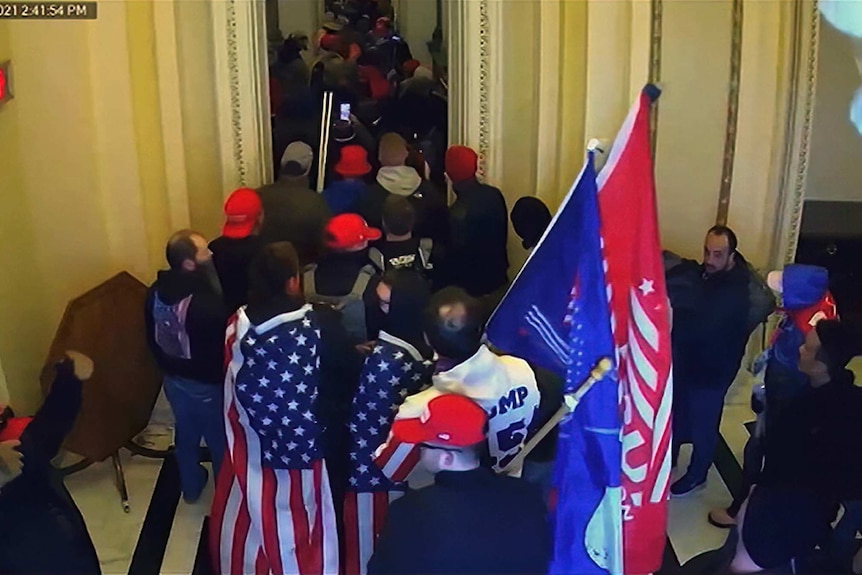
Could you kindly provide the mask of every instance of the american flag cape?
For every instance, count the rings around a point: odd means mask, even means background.
[[[509,356],[497,356],[484,344],[474,356],[451,369],[433,375],[431,388],[407,397],[398,410],[396,419],[420,417],[429,401],[444,393],[458,393],[474,399],[488,414],[488,447],[494,469],[499,472],[521,451],[528,430],[539,404],[540,396],[533,369],[524,360]],[[403,443],[391,437],[375,452],[374,461],[383,471],[385,475],[394,481],[404,481],[417,464],[419,459],[417,446]]]
[[[430,382],[434,362],[427,360],[410,344],[382,331],[370,356],[366,359],[352,405],[348,426],[351,440],[348,487],[345,497],[344,514],[344,545],[343,570],[346,575],[364,575],[386,515],[389,503],[403,495],[407,488],[407,484],[392,482],[373,462],[373,452],[388,436],[396,411],[407,395],[418,391]]]
[[[670,331],[670,313],[661,254],[649,129],[650,104],[660,95],[658,89],[650,84],[643,90],[631,109],[614,143],[607,161],[597,178],[599,205],[607,286],[623,408],[622,457],[623,573],[636,575],[655,572],[661,565],[666,540],[667,504],[671,465],[670,451],[672,398],[672,367]]]
[[[334,510],[326,466],[319,446],[322,429],[315,416],[318,387],[320,330],[308,304],[298,310],[276,316],[258,326],[252,325],[242,308],[227,329],[227,371],[225,385],[225,419],[228,448],[217,480],[213,504],[210,538],[215,572],[225,574],[317,574],[336,575],[338,571],[338,543]]]

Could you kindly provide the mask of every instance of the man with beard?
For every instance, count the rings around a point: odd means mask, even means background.
[[[687,260],[668,271],[668,284],[682,284],[682,289],[669,288],[673,312],[672,338],[675,387],[674,407],[673,460],[676,464],[681,443],[691,443],[693,447],[690,465],[685,474],[671,486],[671,496],[682,497],[704,487],[717,445],[725,395],[738,372],[748,338],[749,294],[750,271],[743,257],[737,251],[737,238],[733,231],[725,226],[715,226],[707,232],[703,249],[703,264]]]
[[[184,229],[174,234],[166,246],[166,257],[170,269],[160,271],[156,281],[149,289],[146,302],[146,322],[148,343],[164,376],[164,390],[176,418],[175,444],[182,492],[185,500],[192,503],[198,499],[207,481],[207,472],[200,464],[200,439],[204,438],[211,452],[214,470],[217,474],[222,458],[225,441],[222,419],[223,391],[224,337],[227,320],[227,313],[206,239],[199,233]]]

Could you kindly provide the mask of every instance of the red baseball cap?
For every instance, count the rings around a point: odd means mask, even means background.
[[[326,240],[326,246],[333,249],[346,249],[351,248],[365,241],[375,241],[381,238],[382,234],[380,230],[369,226],[365,220],[357,214],[348,213],[338,215],[332,218],[327,225],[325,230]]]
[[[400,441],[413,444],[426,443],[455,447],[465,447],[479,443],[485,439],[486,413],[477,403],[463,395],[451,393],[433,398],[428,402],[422,415],[417,418],[394,420],[391,431],[393,436]]]
[[[225,223],[221,234],[225,237],[236,239],[248,237],[253,232],[262,211],[262,206],[258,193],[249,188],[240,188],[231,193],[224,204]]]

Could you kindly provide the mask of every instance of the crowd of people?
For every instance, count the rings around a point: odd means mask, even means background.
[[[410,199],[393,193],[384,199],[381,231],[353,212],[332,216],[326,205],[317,206],[324,219],[307,227],[278,220],[280,216],[295,218],[304,197],[322,199],[295,178],[288,183],[235,191],[226,201],[222,235],[210,242],[192,230],[178,231],[166,244],[167,269],[160,272],[146,299],[147,334],[176,420],[176,453],[183,499],[196,502],[209,478],[198,448],[203,438],[211,455],[216,487],[208,536],[214,573],[544,573],[551,553],[549,525],[556,438],[552,432],[529,453],[516,478],[507,465],[562,404],[562,383],[557,376],[490,347],[482,337],[497,285],[452,284],[433,273],[434,248],[424,249],[410,235],[416,211]],[[707,232],[702,263],[666,255],[668,295],[672,304],[675,375],[674,467],[681,443],[694,444],[689,467],[671,486],[671,497],[683,497],[704,487],[718,437],[724,396],[735,378],[752,330],[773,311],[773,293],[782,295],[781,320],[766,350],[751,369],[766,385],[753,388],[752,407],[758,421],[745,449],[744,484],[728,507],[711,511],[708,522],[731,531],[724,547],[691,560],[684,568],[690,573],[860,573],[862,565],[857,536],[862,524],[862,464],[862,393],[846,365],[862,351],[859,325],[839,319],[824,268],[793,264],[763,280],[746,264],[731,229],[719,225]],[[69,351],[42,409],[13,441],[0,443],[0,572],[98,573],[98,559],[80,513],[50,463],[72,423],[93,365],[86,357]],[[534,248],[551,216],[534,198],[521,198],[511,213],[525,247]],[[410,489],[423,468],[435,476],[432,486]],[[51,532],[50,554],[34,543]],[[296,203],[292,209],[277,210],[281,200]],[[282,236],[264,240],[266,226]]]
[[[223,234],[209,242],[199,233],[183,229],[169,239],[166,249],[167,266],[150,289],[146,305],[148,340],[164,376],[165,393],[176,417],[175,443],[183,498],[195,502],[209,479],[198,450],[202,438],[210,448],[216,481],[210,537],[214,570],[225,573],[271,572],[336,573],[339,564],[349,573],[419,573],[470,570],[527,573],[544,571],[550,549],[544,497],[550,486],[555,437],[549,434],[528,456],[522,470],[533,485],[498,474],[562,404],[562,383],[557,377],[518,358],[497,354],[482,342],[485,321],[508,285],[508,208],[501,192],[478,179],[476,152],[457,145],[445,152],[445,171],[458,199],[449,207],[434,186],[404,162],[409,152],[403,137],[389,131],[380,138],[379,185],[395,169],[412,193],[347,178],[319,193],[311,189],[309,175],[316,154],[308,144],[296,140],[286,147],[279,181],[256,190],[239,188],[225,200]],[[415,514],[408,509],[438,501],[439,524],[446,522],[453,498],[474,501],[458,505],[465,518],[460,535],[446,536],[451,552],[431,563],[397,543]],[[525,246],[533,247],[551,220],[549,210],[535,198],[521,198],[511,214]],[[523,561],[493,560],[478,552],[476,533],[494,531],[524,548]],[[422,446],[387,469],[374,454],[393,432],[393,441]],[[437,476],[434,488],[414,497],[405,480],[420,459]],[[347,146],[334,170],[349,175],[371,169],[362,150],[355,169]],[[259,500],[284,490],[295,495]],[[293,525],[292,533],[279,532],[275,525]]]
[[[761,381],[752,391],[752,408],[758,419],[744,450],[743,480],[728,508],[712,509],[707,519],[714,526],[733,530],[723,548],[694,559],[687,571],[694,573],[862,573],[862,553],[855,538],[862,527],[862,465],[856,454],[862,452],[862,388],[857,387],[847,363],[862,353],[862,334],[857,323],[840,320],[831,294],[827,269],[793,263],[768,275],[766,285],[740,254],[735,233],[724,225],[711,228],[704,243],[703,263],[667,257],[667,286],[673,310],[674,414],[673,464],[676,468],[681,443],[693,444],[689,468],[670,486],[671,497],[683,497],[703,488],[716,451],[725,395],[736,378],[751,332],[773,312],[772,292],[781,296],[780,321],[763,353],[753,362],[751,372]]]
[[[485,323],[509,285],[508,232],[510,220],[525,249],[535,249],[551,221],[551,211],[534,196],[519,199],[510,213],[501,190],[480,181],[476,151],[461,145],[447,148],[445,96],[431,71],[418,64],[397,32],[389,3],[353,0],[340,4],[313,40],[298,32],[284,42],[270,71],[276,182],[257,189],[239,188],[225,200],[222,234],[211,241],[193,230],[178,230],[166,243],[166,266],[149,289],[145,311],[148,343],[164,376],[164,390],[175,417],[175,450],[183,499],[197,502],[210,478],[200,458],[203,439],[211,456],[215,487],[208,540],[213,572],[327,574],[546,573],[552,548],[548,518],[552,501],[556,433],[548,434],[513,472],[509,465],[563,403],[563,382],[554,374],[492,348],[483,338]],[[751,405],[758,421],[745,449],[743,484],[728,507],[710,512],[709,523],[732,530],[724,547],[693,562],[692,573],[798,572],[799,565],[862,573],[862,553],[855,542],[862,520],[862,393],[846,365],[862,351],[859,327],[838,317],[826,269],[792,264],[762,280],[741,255],[736,234],[724,225],[708,230],[700,263],[666,254],[666,281],[673,313],[674,411],[673,466],[683,443],[693,444],[689,466],[669,488],[675,498],[703,489],[715,455],[725,396],[738,374],[751,334],[774,310],[774,294],[782,295],[781,322],[752,371],[765,383],[755,387]],[[16,441],[0,443],[0,573],[97,573],[99,563],[82,517],[49,463],[74,419],[93,362],[70,351],[42,408]],[[423,468],[434,475],[433,485],[413,490]],[[324,93],[333,93],[331,124],[325,129]],[[34,544],[50,537],[50,553]],[[454,189],[454,203],[447,202],[447,182]]]

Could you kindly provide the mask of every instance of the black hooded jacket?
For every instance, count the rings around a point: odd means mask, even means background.
[[[382,321],[383,330],[415,347],[425,359],[432,359],[433,351],[425,340],[422,324],[422,315],[431,297],[430,289],[426,280],[417,272],[413,270],[400,270],[386,275],[386,279],[392,281],[389,312]]]
[[[461,287],[474,297],[487,295],[504,286],[508,282],[507,273],[509,262],[507,252],[508,224],[509,217],[505,200],[499,189],[481,183],[474,179],[457,183],[453,187],[458,199],[450,207],[451,236],[446,265],[448,284]]]
[[[739,368],[748,338],[749,292],[749,267],[742,255],[737,253],[735,266],[730,270],[708,275],[704,272],[703,266],[692,260],[685,260],[667,272],[668,290],[673,310],[673,324],[672,337],[675,378],[680,384],[710,387],[728,386],[733,380]]]
[[[163,374],[188,378],[196,381],[220,385],[224,384],[224,345],[228,314],[222,296],[216,292],[205,275],[197,272],[182,272],[168,270],[159,272],[156,282],[148,290],[145,308],[145,315],[148,344]],[[190,297],[184,324],[190,347],[190,357],[185,359],[169,354],[156,342],[156,329],[153,312],[157,297],[164,304],[172,306]]]
[[[65,437],[71,429],[82,403],[82,382],[75,377],[72,361],[66,361],[57,366],[57,374],[45,402],[20,437],[21,445],[17,448],[24,456],[22,474],[0,490],[0,573],[18,574],[35,573],[97,575],[100,571],[99,561],[82,515],[64,485],[60,472],[50,464]]]

